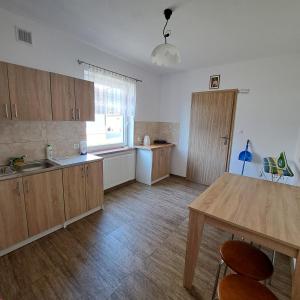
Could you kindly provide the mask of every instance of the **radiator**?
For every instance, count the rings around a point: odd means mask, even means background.
[[[132,152],[118,153],[111,155],[105,155],[103,163],[103,170],[104,190],[115,186],[131,180],[135,179],[135,151],[130,151]]]

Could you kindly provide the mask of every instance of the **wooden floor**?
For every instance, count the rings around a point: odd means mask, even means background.
[[[218,246],[230,236],[211,227],[205,227],[204,240],[201,246],[201,259],[198,264],[192,293],[188,293],[182,286],[182,276],[183,272],[188,215],[187,204],[206,188],[174,177],[150,187],[137,183],[109,193],[105,198],[105,210],[90,216],[10,254],[0,258],[0,293],[5,300],[12,299],[133,299],[141,300],[178,299],[210,299],[217,264]],[[279,254],[277,261],[272,286],[273,290],[281,300],[290,299],[291,281],[289,258]]]

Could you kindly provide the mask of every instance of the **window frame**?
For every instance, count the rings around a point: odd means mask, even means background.
[[[127,147],[128,145],[128,122],[127,118],[128,118],[124,113],[123,118],[123,137],[124,135],[123,143],[118,143],[101,145],[89,146],[87,146],[88,150],[88,152],[95,152],[99,151],[110,150]],[[87,137],[88,135],[86,131]],[[106,114],[105,116],[107,116]]]

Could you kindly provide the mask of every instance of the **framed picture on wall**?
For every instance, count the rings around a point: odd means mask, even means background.
[[[210,75],[209,89],[219,89],[220,83],[220,75],[212,75],[211,77]]]

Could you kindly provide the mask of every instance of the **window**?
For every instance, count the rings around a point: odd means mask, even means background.
[[[135,108],[136,86],[135,81],[130,80],[122,76],[116,76],[109,72],[94,68],[95,67],[89,67],[85,72],[85,79],[94,81],[95,87],[95,122],[87,122],[86,130],[87,134],[87,142],[89,150],[97,150],[115,148],[128,145],[129,127],[134,117]]]

